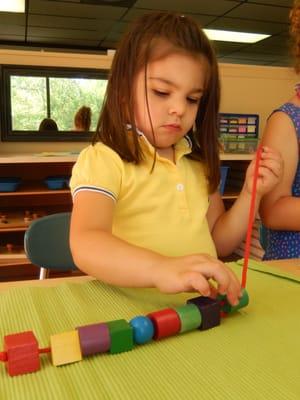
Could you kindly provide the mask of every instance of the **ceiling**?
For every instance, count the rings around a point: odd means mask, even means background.
[[[76,50],[101,53],[109,49],[114,49],[120,37],[129,23],[137,17],[152,10],[167,10],[179,12],[193,17],[204,28],[218,29],[270,34],[272,36],[256,44],[231,43],[225,42],[214,42],[220,62],[262,65],[283,66],[291,65],[291,60],[289,54],[289,23],[288,16],[293,0],[135,0],[26,0],[26,14],[0,12],[0,48],[29,48],[58,49],[70,51]]]

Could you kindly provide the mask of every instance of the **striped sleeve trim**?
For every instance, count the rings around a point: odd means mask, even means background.
[[[106,189],[94,186],[79,186],[75,188],[72,194],[73,199],[79,192],[84,191],[90,191],[100,193],[105,195],[109,197],[116,202],[117,199],[116,198],[115,194],[111,192]]]

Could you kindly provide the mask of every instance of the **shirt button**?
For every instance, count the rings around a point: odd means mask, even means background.
[[[180,192],[184,190],[184,185],[182,183],[178,183],[176,186],[177,191],[181,191]]]

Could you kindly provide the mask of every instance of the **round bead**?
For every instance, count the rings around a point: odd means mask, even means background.
[[[133,338],[135,343],[138,344],[143,344],[149,341],[153,338],[154,334],[154,329],[153,325],[151,321],[148,317],[144,316],[138,316],[134,318],[129,322],[129,323],[133,329]]]

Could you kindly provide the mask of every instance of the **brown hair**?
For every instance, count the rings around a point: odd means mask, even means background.
[[[290,20],[290,33],[292,40],[292,52],[295,60],[295,64],[294,64],[296,72],[299,73],[300,71],[300,1],[298,0],[294,0],[294,4],[289,16]]]
[[[136,21],[121,41],[113,60],[107,87],[106,94],[93,143],[100,141],[107,145],[117,152],[121,158],[129,162],[139,163],[144,157],[138,141],[137,127],[135,125],[133,87],[136,74],[144,67],[146,76],[147,65],[153,55],[154,50],[159,46],[159,41],[163,40],[172,45],[177,51],[179,49],[193,56],[201,56],[206,60],[208,67],[205,90],[200,102],[195,123],[195,128],[188,133],[193,145],[190,158],[205,162],[209,184],[210,192],[215,191],[219,183],[220,177],[219,163],[218,116],[220,97],[220,89],[218,67],[215,54],[208,39],[198,26],[195,21],[190,18],[170,13],[155,12],[143,16]],[[132,144],[126,131],[126,125],[129,121],[131,123],[134,134]]]
[[[56,132],[58,131],[58,127],[56,123],[53,119],[49,118],[44,118],[41,122],[39,126],[39,131],[52,132]]]
[[[84,131],[88,131],[90,130],[91,120],[91,113],[92,115],[91,109],[90,107],[82,106],[76,113],[74,119],[74,123],[76,129]]]

